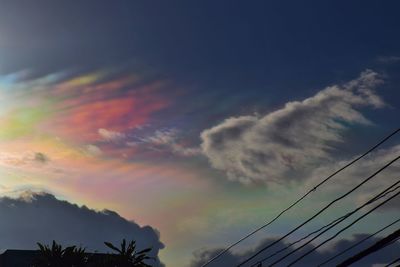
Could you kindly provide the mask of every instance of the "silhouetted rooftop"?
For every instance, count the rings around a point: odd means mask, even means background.
[[[11,250],[7,250],[2,254],[0,254],[0,267],[31,267],[33,261],[40,251],[36,250],[21,250],[9,249]],[[108,254],[96,253],[91,253],[89,254],[93,256],[96,258],[103,257],[107,255]]]
[[[2,254],[0,256],[0,267],[29,267],[31,264],[34,258],[38,255],[38,251],[36,250],[7,250]]]

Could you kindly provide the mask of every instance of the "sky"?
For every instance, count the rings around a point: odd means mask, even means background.
[[[63,243],[85,244],[90,249],[100,250],[99,239],[118,241],[124,236],[140,240],[142,247],[152,243],[158,266],[194,267],[274,216],[327,175],[366,150],[399,126],[398,116],[400,105],[400,50],[398,1],[196,1],[164,1],[92,0],[77,2],[62,0],[0,0],[0,213],[0,232],[13,234],[0,242],[0,248],[34,248],[37,239],[49,242],[54,238]],[[233,250],[215,266],[230,266],[266,242],[283,235],[343,191],[347,190],[400,154],[400,136],[395,136],[372,154],[336,177],[265,231],[259,233]],[[297,238],[358,205],[395,181],[400,165],[396,162],[380,175],[289,239]],[[375,231],[397,217],[400,201],[396,199],[341,236],[339,240],[313,256],[315,261],[364,235]],[[36,217],[48,217],[49,226],[39,219],[29,227],[22,222]],[[388,251],[386,256],[373,258],[368,264],[382,264],[393,252]]]

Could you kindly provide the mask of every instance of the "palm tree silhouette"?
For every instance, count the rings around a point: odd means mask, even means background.
[[[110,242],[104,242],[106,246],[113,250],[113,251],[117,253],[112,254],[110,258],[112,267],[150,267],[152,266],[147,264],[143,261],[150,259],[155,259],[146,254],[151,251],[152,248],[147,248],[140,251],[136,251],[136,242],[132,240],[128,244],[124,238],[121,244],[119,249]]]
[[[35,259],[33,263],[33,267],[82,267],[86,266],[89,260],[87,254],[83,248],[77,248],[76,246],[72,246],[64,248],[53,240],[52,246],[44,245],[40,243],[37,243],[39,247],[39,255]]]
[[[74,246],[70,246],[65,248],[53,241],[51,246],[38,243],[39,249],[39,254],[34,260],[32,267],[152,267],[144,261],[154,258],[147,255],[151,250],[151,248],[147,248],[140,251],[136,251],[136,242],[132,240],[128,244],[124,238],[119,249],[110,242],[104,242],[106,246],[113,250],[114,253],[110,254],[90,254],[86,252],[84,248]]]

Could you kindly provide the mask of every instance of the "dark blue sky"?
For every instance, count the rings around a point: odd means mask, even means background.
[[[376,58],[400,55],[399,21],[397,12],[400,6],[398,1],[289,1],[253,1],[245,3],[241,1],[120,1],[112,5],[107,1],[88,1],[78,4],[68,1],[2,1],[0,13],[0,32],[2,37],[0,41],[1,69],[3,73],[29,68],[44,72],[74,68],[90,69],[111,66],[129,66],[170,78],[177,82],[198,86],[200,90],[216,90],[232,94],[243,94],[263,105],[265,101],[280,102],[296,97],[304,97],[314,90],[328,84],[353,77],[366,68],[391,72],[396,70],[378,62]],[[259,100],[260,95],[265,96],[269,100]]]
[[[294,86],[315,86],[319,83],[328,83],[335,79],[348,79],[367,67],[375,67],[377,57],[399,55],[400,39],[398,35],[399,22],[397,11],[400,4],[396,1],[292,1],[253,1],[247,4],[240,1],[136,1],[119,1],[113,6],[107,1],[86,1],[78,5],[68,1],[3,1],[1,10],[2,56],[2,71],[13,71],[29,67],[41,68],[45,71],[78,66],[88,68],[112,64],[132,64],[183,80],[207,82],[223,87],[246,87],[250,88],[275,87],[282,89]]]

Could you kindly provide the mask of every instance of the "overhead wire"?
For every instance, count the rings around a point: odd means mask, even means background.
[[[397,241],[400,237],[400,228],[383,238],[378,241],[371,246],[346,259],[337,265],[337,267],[345,267],[349,266],[378,251],[381,250]]]
[[[400,262],[400,257],[398,258],[397,258],[392,261],[383,267],[389,267],[398,262]],[[400,265],[396,265],[399,266],[400,266]]]
[[[400,132],[400,128],[397,128],[392,132],[362,154],[349,162],[325,178],[320,182],[308,191],[286,208],[283,210],[273,218],[267,222],[244,236],[235,242],[229,245],[202,265],[200,267],[205,267],[226,253],[231,249],[240,243],[262,230],[266,228],[299,203],[309,195],[314,192],[320,187],[328,181],[339,173],[346,169],[360,160],[376,149],[387,141],[399,132]]]
[[[345,193],[338,197],[333,200],[321,209],[315,214],[299,225],[278,239],[274,241],[268,245],[260,249],[255,253],[254,254],[238,264],[237,267],[243,266],[245,264],[269,248],[278,243],[299,229],[317,217],[330,207],[335,203],[345,198],[380,173],[395,162],[400,159],[400,156],[397,156],[382,167],[369,176],[360,183]]]
[[[318,234],[300,246],[285,255],[277,260],[269,266],[273,266],[275,263],[279,262],[293,254],[301,249],[334,227],[346,219],[360,210],[384,197],[389,193],[393,192],[394,189],[400,188],[399,183],[400,185],[400,179],[395,182],[367,201],[363,204],[357,207],[351,211],[340,217],[335,219],[327,224],[314,231],[299,239],[289,244],[283,248],[257,262],[264,262],[269,259],[283,251],[304,240],[305,240],[314,234]]]
[[[359,221],[373,212],[377,209],[393,199],[399,195],[400,195],[400,191],[399,191],[382,202],[352,222],[343,228],[341,229],[332,236],[321,243],[315,246],[309,251],[304,254],[295,260],[291,262],[288,266],[292,266],[293,265],[314,251],[323,245],[327,243],[335,238],[343,232],[348,229],[354,225]]]
[[[363,238],[349,247],[334,255],[318,265],[318,267],[324,266],[326,264],[356,247],[375,236],[392,226],[400,222],[400,218],[399,218],[394,221],[373,233]]]

